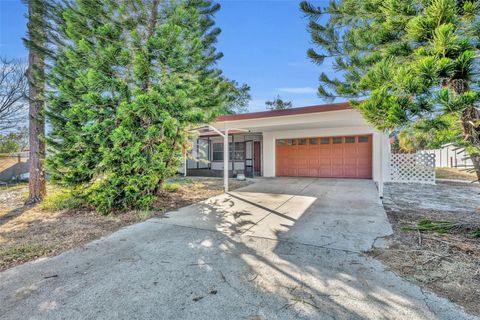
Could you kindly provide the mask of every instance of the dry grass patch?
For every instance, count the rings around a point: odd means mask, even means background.
[[[461,180],[468,181],[476,181],[477,179],[476,174],[460,169],[454,168],[436,168],[435,170],[437,179]]]
[[[148,211],[132,211],[104,216],[85,208],[75,208],[75,199],[66,191],[54,186],[49,186],[48,191],[55,196],[48,199],[44,204],[36,206],[23,206],[28,190],[26,186],[0,189],[0,271],[37,258],[54,255],[101,237],[128,225],[145,220],[156,215],[160,216],[166,211],[177,209],[222,193],[222,179],[190,178],[178,178],[168,182],[166,188],[156,204],[156,209]],[[230,188],[234,189],[247,185],[248,182],[232,181]]]
[[[480,206],[479,187],[468,183],[458,184],[442,184],[432,186],[412,184],[406,185],[391,184],[387,186],[384,199],[384,206],[394,231],[394,235],[387,239],[389,249],[374,249],[371,254],[381,260],[395,272],[420,285],[460,305],[464,306],[466,311],[480,316],[480,306],[477,301],[480,294],[480,238],[475,235],[475,231],[480,227],[480,214],[476,209]]]

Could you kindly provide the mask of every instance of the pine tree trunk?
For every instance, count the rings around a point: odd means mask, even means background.
[[[43,166],[43,162],[45,155],[45,142],[44,138],[45,130],[43,93],[44,95],[44,60],[42,55],[30,45],[29,54],[29,65],[27,74],[29,82],[29,146],[30,150],[29,183],[29,196],[25,204],[34,204],[42,201],[46,193],[45,173]],[[43,25],[38,26],[34,21],[39,21],[30,18],[28,26],[30,37],[37,32],[42,32]],[[36,0],[30,0],[28,4],[29,6],[29,17],[33,17],[35,5],[32,3]]]
[[[461,119],[464,136],[468,142],[479,151],[469,155],[472,162],[478,181],[480,181],[480,155],[478,152],[480,152],[480,114],[476,108],[473,106],[465,109],[462,113]]]
[[[480,114],[475,106],[470,106],[465,108],[462,112],[461,117],[461,123],[464,136],[465,140],[472,146],[476,149],[476,152],[468,154],[471,160],[478,180],[480,183]],[[468,84],[466,80],[460,79],[456,79],[449,82],[449,87],[457,94],[462,94],[468,90]]]

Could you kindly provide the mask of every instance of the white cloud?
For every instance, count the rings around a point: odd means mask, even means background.
[[[285,88],[279,88],[278,91],[281,92],[295,94],[313,94],[317,92],[317,88],[311,87],[287,87]]]

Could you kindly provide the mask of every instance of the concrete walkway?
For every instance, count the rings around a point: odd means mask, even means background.
[[[52,258],[35,261],[0,273],[0,319],[477,319],[465,314],[459,307],[404,280],[388,270],[379,262],[362,254],[376,239],[392,232],[376,196],[375,187],[371,181],[323,179],[265,179],[247,187],[168,214],[168,218],[151,220],[125,228],[107,237]]]

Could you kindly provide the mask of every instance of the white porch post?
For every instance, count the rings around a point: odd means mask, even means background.
[[[225,193],[227,193],[229,189],[228,183],[229,175],[229,139],[228,135],[229,129],[225,129],[224,133],[223,134],[220,130],[210,125],[208,127],[212,130],[214,131],[224,138],[224,144],[223,149],[224,157],[223,161],[224,169],[224,189]],[[248,132],[248,130],[238,129],[231,129],[234,130]]]
[[[223,152],[224,154],[224,192],[227,193],[229,188],[228,184],[229,174],[229,144],[228,129],[226,129],[223,136],[224,140]]]

